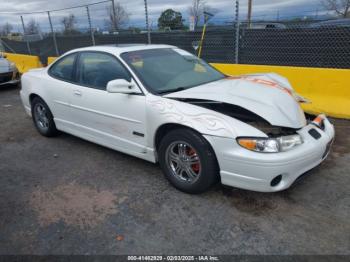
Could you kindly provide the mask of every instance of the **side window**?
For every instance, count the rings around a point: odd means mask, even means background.
[[[56,62],[50,69],[50,74],[54,77],[64,80],[70,81],[74,81],[74,62],[77,55],[76,53],[74,54],[70,54]]]
[[[82,52],[79,58],[78,73],[78,80],[81,85],[83,85],[102,90],[106,90],[107,83],[112,80],[119,79],[124,79],[130,82],[131,78],[129,73],[117,59],[111,55],[106,54],[97,52]]]

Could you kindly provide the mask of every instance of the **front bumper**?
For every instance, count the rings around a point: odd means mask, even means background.
[[[296,147],[289,151],[276,153],[260,153],[247,150],[238,145],[234,139],[209,136],[205,136],[212,146],[216,154],[219,163],[221,180],[222,184],[255,191],[266,192],[272,192],[284,190],[291,186],[296,179],[307,171],[320,164],[328,155],[335,134],[333,125],[329,122],[327,118],[324,118],[324,126],[323,130],[312,123],[297,131],[302,136],[304,143]],[[282,176],[281,182],[274,186],[271,185],[271,181],[278,175]],[[315,129],[319,135],[317,139],[312,136],[309,132],[311,129]]]
[[[9,85],[18,84],[20,80],[20,76],[18,72],[19,71],[14,71],[10,72],[0,73],[0,86],[3,85]]]

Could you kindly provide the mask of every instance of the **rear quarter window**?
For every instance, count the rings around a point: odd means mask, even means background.
[[[68,81],[72,82],[75,80],[74,73],[74,67],[75,61],[77,54],[75,53],[66,56],[57,61],[49,70],[49,74],[54,77],[59,79]]]

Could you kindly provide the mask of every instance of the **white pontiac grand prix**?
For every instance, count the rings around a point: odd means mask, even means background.
[[[313,120],[307,120],[299,104],[306,101],[295,93],[288,80],[276,74],[259,74],[230,77],[221,73],[203,61],[189,53],[173,46],[163,45],[122,45],[118,46],[98,46],[73,50],[63,55],[47,68],[32,70],[22,76],[22,87],[20,94],[26,112],[32,116],[35,127],[43,135],[49,137],[63,131],[93,142],[155,163],[159,162],[165,176],[176,188],[189,193],[199,193],[206,190],[217,181],[230,186],[262,192],[272,192],[286,189],[299,177],[307,171],[321,163],[327,156],[334,137],[334,128],[324,115],[320,115]]]

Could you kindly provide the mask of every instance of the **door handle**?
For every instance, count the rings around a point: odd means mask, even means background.
[[[82,96],[82,95],[81,91],[77,90],[74,90],[74,95],[78,96]]]

